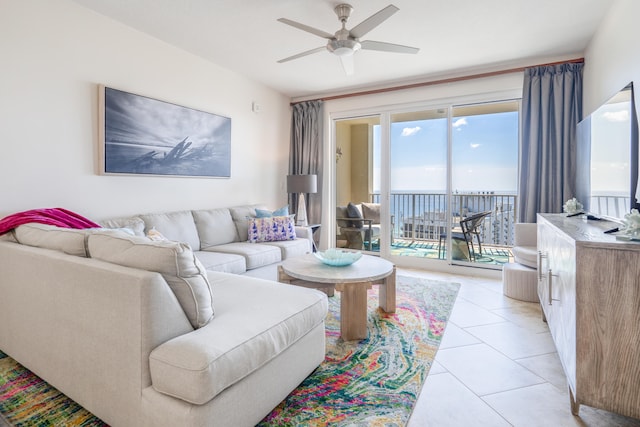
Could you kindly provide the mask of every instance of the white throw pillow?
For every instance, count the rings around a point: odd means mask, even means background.
[[[109,231],[93,233],[88,240],[88,250],[90,257],[116,264],[160,273],[167,282],[194,328],[198,328],[207,324],[214,317],[213,294],[204,266],[199,262],[188,244],[174,241],[152,241],[145,237],[117,234]]]
[[[100,221],[100,223],[103,227],[113,229],[122,229],[126,228],[132,230],[135,235],[140,236],[145,236],[145,223],[141,218],[137,217],[126,217],[124,218],[116,218]]]

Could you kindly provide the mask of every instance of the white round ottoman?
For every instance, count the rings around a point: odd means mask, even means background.
[[[503,294],[511,298],[523,301],[532,302],[539,302],[537,287],[537,270],[528,267],[517,263],[509,263],[503,265],[502,275],[503,283]]]

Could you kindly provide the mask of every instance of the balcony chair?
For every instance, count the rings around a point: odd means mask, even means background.
[[[460,242],[464,242],[467,252],[469,261],[475,262],[478,256],[482,256],[482,248],[481,235],[485,218],[491,215],[492,211],[485,211],[463,218],[459,222],[460,228],[451,230],[451,239]],[[445,232],[440,234],[438,251],[439,258],[444,258],[445,245],[442,244],[445,243],[449,233]],[[475,236],[478,247],[478,251],[476,254],[473,238]]]
[[[352,249],[362,250],[366,246],[370,252],[373,248],[373,243],[379,241],[381,228],[380,221],[380,204],[376,203],[361,203],[357,204],[349,203],[348,206],[336,206],[337,233],[337,242],[343,242],[342,245]],[[391,222],[391,228],[393,231],[393,216]]]

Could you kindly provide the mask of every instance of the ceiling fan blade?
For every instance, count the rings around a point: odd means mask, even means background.
[[[334,35],[318,29],[284,18],[279,18],[277,21],[281,22],[299,29],[310,33],[326,39],[333,39]]]
[[[350,30],[350,35],[355,38],[360,38],[372,30],[383,22],[399,10],[400,9],[393,5],[389,5],[368,18],[360,23]]]
[[[414,54],[418,53],[420,49],[418,48],[407,46],[389,43],[369,40],[361,42],[361,49],[368,50],[383,51],[397,53],[403,53]]]
[[[339,56],[342,66],[346,75],[353,75],[354,73],[354,62],[353,55],[342,55],[344,56]]]
[[[278,63],[282,63],[286,62],[318,52],[325,50],[327,50],[326,49],[327,48],[324,46],[316,48],[294,55],[277,61]]]

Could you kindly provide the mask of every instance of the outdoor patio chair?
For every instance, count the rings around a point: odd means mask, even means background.
[[[481,234],[485,218],[491,215],[492,211],[486,211],[471,215],[467,217],[463,218],[459,221],[460,228],[451,230],[451,239],[457,241],[464,242],[468,251],[469,261],[475,262],[478,255],[482,256],[482,249]],[[438,252],[439,258],[443,258],[445,249],[443,242],[445,242],[448,236],[448,232],[440,233]],[[473,238],[475,235],[478,246],[478,251],[476,254]]]
[[[357,204],[349,203],[349,206],[336,206],[337,233],[337,241],[346,240],[346,246],[351,249],[366,249],[372,252],[374,243],[378,243],[381,231],[380,218],[380,204],[376,203],[361,203]],[[392,214],[391,219],[391,242],[393,242],[393,235],[394,219]]]

